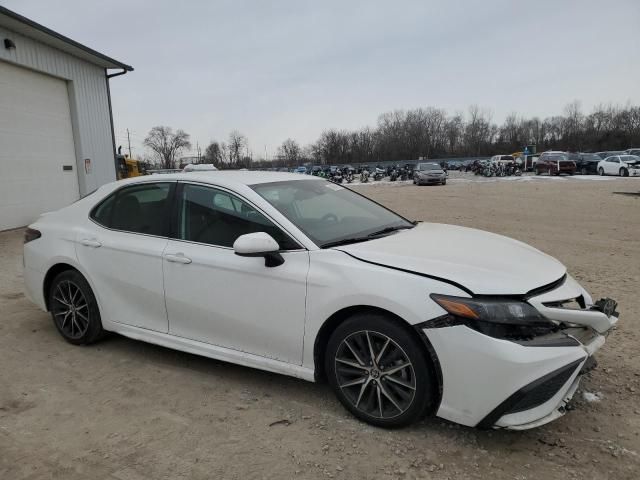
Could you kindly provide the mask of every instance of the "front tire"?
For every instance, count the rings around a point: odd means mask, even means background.
[[[436,387],[430,362],[424,347],[408,328],[398,324],[380,313],[361,313],[353,316],[340,325],[333,333],[328,343],[325,358],[325,368],[329,383],[340,401],[354,416],[372,425],[388,428],[397,428],[416,422],[425,416],[433,404],[436,396]]]
[[[629,175],[629,173],[627,169],[625,168],[621,168],[619,172],[619,175],[622,177],[628,177]]]
[[[75,345],[87,345],[99,340],[104,334],[99,310],[96,299],[86,279],[77,270],[68,270],[61,273],[54,278],[48,293],[50,311],[56,328],[65,340]]]
[[[582,167],[581,172],[582,175],[587,175],[588,172],[587,171],[586,167]]]

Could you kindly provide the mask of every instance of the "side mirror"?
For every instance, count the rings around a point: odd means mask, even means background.
[[[265,257],[265,267],[275,267],[284,263],[284,259],[279,252],[280,248],[275,239],[265,232],[257,232],[239,236],[233,244],[234,251],[236,255],[247,257]]]

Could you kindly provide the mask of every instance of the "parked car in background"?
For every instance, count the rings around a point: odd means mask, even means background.
[[[417,185],[434,184],[438,184],[445,185],[446,183],[447,174],[438,163],[433,162],[431,163],[419,163],[413,173],[413,183]]]
[[[624,151],[623,154],[630,155],[640,156],[640,148],[633,147]]]
[[[557,151],[551,151],[547,152],[544,152],[538,159],[535,166],[535,171],[537,175],[544,173],[551,175],[567,174],[572,175],[576,172],[576,163],[572,160],[569,159],[569,155],[565,152]]]
[[[599,175],[617,175],[625,177],[630,176],[640,176],[640,157],[633,155],[614,155],[606,158],[598,163],[598,171]]]
[[[497,162],[506,163],[514,162],[515,160],[514,156],[510,155],[494,155],[490,160],[490,162],[495,163]]]
[[[576,166],[576,172],[585,175],[592,174],[594,175],[598,173],[598,163],[602,160],[597,154],[593,153],[569,153],[568,155],[569,159],[575,162]]]
[[[307,174],[307,167],[303,166],[300,166],[295,169],[295,173],[303,174]]]
[[[218,169],[212,164],[189,164],[184,167],[183,171],[185,172],[200,171],[217,171]]]
[[[601,159],[605,159],[610,156],[621,155],[627,153],[624,151],[602,151],[600,152],[596,152],[596,156],[597,155],[601,157]]]
[[[595,367],[594,355],[618,320],[615,300],[594,300],[558,260],[519,241],[496,234],[454,225],[412,222],[357,193],[317,177],[271,172],[220,171],[143,177],[110,183],[62,210],[43,215],[24,232],[24,278],[27,296],[44,311],[49,311],[57,331],[72,345],[92,344],[109,331],[165,347],[313,381],[326,380],[342,404],[356,417],[377,427],[397,427],[410,424],[429,414],[466,425],[520,430],[537,427],[563,416],[583,374]],[[108,368],[126,370],[126,366],[115,362]]]

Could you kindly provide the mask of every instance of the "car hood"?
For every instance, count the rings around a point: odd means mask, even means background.
[[[446,224],[422,223],[413,228],[376,239],[335,248],[361,260],[441,279],[464,287],[473,294],[496,295],[523,295],[533,290],[551,284],[566,275],[566,268],[554,258],[522,242],[503,236],[480,230]]]

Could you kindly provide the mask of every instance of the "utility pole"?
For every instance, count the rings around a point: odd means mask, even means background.
[[[128,144],[129,158],[132,159],[131,145],[130,140],[130,133],[128,127],[127,130],[127,134]]]
[[[199,146],[199,144],[197,141],[197,163],[200,164],[201,162],[201,150]]]

